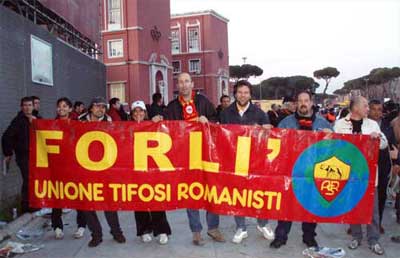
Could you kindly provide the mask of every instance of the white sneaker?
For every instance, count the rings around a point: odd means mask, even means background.
[[[263,227],[262,227],[258,225],[257,224],[257,229],[258,229],[265,239],[270,240],[274,240],[275,236],[274,232],[270,226],[271,225],[267,224]]]
[[[168,235],[163,233],[164,234],[160,234],[159,239],[159,244],[164,245],[168,243]]]
[[[146,233],[147,234],[143,234],[141,237],[142,241],[145,243],[151,242],[152,240],[152,238],[150,234]]]
[[[239,228],[236,232],[232,240],[233,243],[239,244],[243,241],[242,240],[248,237],[248,235],[247,231],[245,231]]]
[[[58,239],[63,239],[64,235],[63,230],[60,228],[56,228],[55,231],[55,238]]]
[[[84,236],[85,228],[83,227],[79,227],[75,233],[73,235],[75,239],[78,239],[83,237]]]
[[[50,208],[43,208],[40,210],[35,212],[34,215],[38,217],[39,217],[50,214],[52,213],[52,209]]]
[[[71,209],[64,208],[63,210],[62,208],[62,213],[65,214],[69,213],[73,210]]]

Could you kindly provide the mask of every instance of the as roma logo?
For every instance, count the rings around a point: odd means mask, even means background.
[[[295,196],[298,201],[306,210],[315,215],[323,217],[333,217],[342,215],[347,213],[354,209],[362,199],[367,190],[369,179],[369,170],[367,161],[359,149],[351,143],[343,140],[334,139],[320,141],[313,144],[303,151],[297,159],[294,165],[292,173],[292,188]]]
[[[335,199],[338,194],[342,191],[346,184],[348,180],[350,175],[351,167],[342,161],[335,157],[329,159],[315,164],[314,167],[314,180],[318,190],[325,200],[329,202]]]
[[[188,105],[188,107],[187,105],[185,109],[188,114],[192,114],[193,112],[193,107],[190,105]]]

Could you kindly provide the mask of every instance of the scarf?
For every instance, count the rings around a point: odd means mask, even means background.
[[[178,99],[182,107],[183,117],[184,120],[187,121],[193,121],[198,117],[198,113],[196,109],[195,102],[194,104],[195,93],[196,92],[192,91],[192,96],[190,101],[186,102],[182,96],[179,96]]]
[[[295,117],[297,120],[299,125],[299,129],[302,130],[312,130],[312,126],[315,119],[315,115],[314,111],[313,114],[309,117],[302,116],[296,112],[295,113]]]

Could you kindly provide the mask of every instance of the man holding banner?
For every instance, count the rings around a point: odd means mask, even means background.
[[[253,125],[260,125],[269,130],[271,127],[268,117],[261,109],[251,103],[252,85],[248,81],[242,80],[235,83],[234,90],[235,102],[233,103],[221,113],[220,118],[221,124],[230,124]],[[235,216],[236,228],[236,232],[232,240],[232,242],[239,244],[244,239],[248,237],[245,221],[245,217],[239,216]],[[258,219],[257,229],[263,234],[264,238],[270,240],[274,240],[274,233],[266,219]]]
[[[364,97],[359,96],[351,100],[350,105],[350,114],[336,122],[334,128],[336,133],[353,134],[364,134],[369,135],[373,138],[380,138],[380,144],[379,148],[382,150],[388,147],[388,143],[386,137],[381,131],[377,122],[367,118],[369,109],[368,102]],[[379,227],[379,223],[378,194],[376,189],[378,185],[378,176],[377,174],[375,185],[375,195],[372,221],[371,224],[367,225],[367,234],[369,247],[373,253],[380,255],[384,254],[384,250],[378,241],[380,236]],[[362,230],[361,225],[354,224],[350,226],[353,239],[349,245],[349,249],[357,249],[361,243],[362,237]],[[376,173],[378,173],[377,169]]]
[[[193,89],[194,85],[192,79],[188,73],[182,73],[177,76],[178,84],[179,96],[168,104],[167,109],[167,120],[179,120],[200,122],[204,124],[210,122],[208,121],[216,122],[217,118],[216,110],[211,102],[204,96],[196,93]],[[193,235],[193,244],[199,246],[204,245],[204,240],[201,236],[202,224],[201,226],[199,210],[191,209],[187,209],[187,213],[189,221],[189,225]],[[218,228],[219,224],[219,215],[206,211],[206,218],[208,226],[208,230],[207,234],[215,241],[220,242],[225,242],[225,238]]]
[[[8,165],[11,160],[14,151],[16,158],[16,162],[20,170],[22,176],[21,199],[21,214],[35,210],[30,208],[28,196],[29,166],[29,128],[32,121],[37,118],[33,114],[34,103],[32,97],[23,97],[20,102],[20,110],[17,115],[12,121],[2,136],[2,147],[5,158],[5,161]]]
[[[107,102],[101,97],[95,97],[91,102],[88,113],[79,118],[81,121],[94,122],[110,122],[111,118],[106,113],[106,108]],[[95,247],[99,245],[102,241],[102,228],[100,222],[96,213],[96,211],[85,211],[85,215],[87,220],[88,227],[92,233],[92,238],[88,245],[90,247]],[[108,223],[111,229],[111,233],[115,241],[119,243],[125,243],[126,240],[120,227],[117,211],[104,211],[105,216]]]
[[[279,123],[278,127],[281,128],[314,131],[332,132],[331,124],[322,117],[314,113],[312,108],[313,106],[312,96],[310,92],[304,91],[298,93],[296,98],[297,104],[297,111],[293,114],[287,117]],[[291,227],[292,222],[288,221],[282,221],[280,220],[275,231],[275,240],[269,246],[277,249],[286,244]],[[303,238],[303,242],[309,247],[317,247],[318,245],[315,239],[316,234],[315,231],[317,225],[316,223],[302,222]]]

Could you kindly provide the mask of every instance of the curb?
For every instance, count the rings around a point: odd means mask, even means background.
[[[8,238],[20,228],[32,221],[35,217],[34,214],[30,213],[26,213],[19,217],[15,220],[7,224],[4,228],[5,229],[0,230],[0,241],[1,243],[4,239]]]

